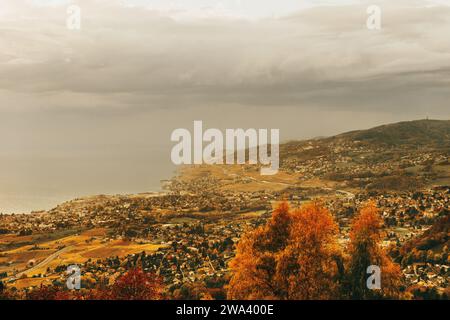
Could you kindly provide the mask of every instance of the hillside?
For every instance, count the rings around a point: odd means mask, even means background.
[[[348,238],[349,224],[360,207],[369,200],[375,202],[382,212],[386,228],[386,244],[394,248],[409,285],[425,285],[443,290],[447,285],[449,187],[438,187],[450,184],[450,148],[447,144],[450,122],[429,120],[398,123],[361,131],[353,131],[329,138],[290,142],[280,146],[281,166],[279,173],[272,176],[261,176],[256,165],[187,166],[180,169],[179,174],[166,182],[165,192],[128,195],[103,195],[80,198],[63,203],[48,211],[11,215],[0,215],[0,280],[19,289],[51,283],[64,283],[66,266],[75,263],[83,266],[96,282],[111,279],[131,266],[142,265],[148,270],[159,272],[168,287],[180,288],[191,273],[201,283],[218,282],[221,289],[226,282],[228,271],[227,264],[234,255],[235,245],[246,230],[253,229],[265,222],[278,202],[287,200],[294,207],[314,199],[320,199],[334,215],[340,227],[340,240],[344,243]],[[386,144],[383,139],[399,143]],[[205,264],[205,255],[211,258]],[[179,269],[180,264],[184,266],[183,273]]]
[[[416,120],[418,121],[403,122],[381,126],[366,130],[354,131],[327,138],[290,142],[280,146],[281,164],[282,168],[288,172],[302,174],[304,180],[318,178],[324,180],[339,182],[344,187],[373,190],[412,190],[425,186],[450,184],[450,121],[444,120]]]
[[[345,139],[355,141],[360,141],[380,145],[399,146],[403,145],[421,147],[450,147],[450,120],[417,120],[384,125],[366,130],[353,131],[336,136],[331,139]]]

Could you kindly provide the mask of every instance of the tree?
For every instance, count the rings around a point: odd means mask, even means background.
[[[113,300],[157,300],[162,298],[162,293],[163,287],[159,278],[153,274],[144,272],[142,269],[138,268],[129,271],[117,279],[110,290],[110,293],[106,295],[106,298]]]
[[[293,212],[292,218],[293,222],[291,229],[290,242],[286,249],[280,256],[279,263],[280,275],[286,282],[288,289],[288,299],[330,299],[337,298],[340,281],[343,271],[341,260],[341,254],[337,240],[338,231],[338,227],[329,211],[318,203],[312,203],[301,208]]]
[[[32,290],[26,293],[26,299],[29,300],[56,300],[58,293],[61,289],[56,286],[51,286],[41,285],[40,287],[32,289]]]
[[[402,276],[400,267],[394,263],[381,246],[382,236],[381,230],[382,226],[382,220],[374,203],[370,203],[362,209],[351,225],[350,238],[348,249],[350,256],[347,271],[347,284],[344,290],[344,295],[352,299],[400,298],[400,288],[402,284]],[[381,290],[369,289],[367,285],[367,279],[370,275],[367,272],[367,268],[372,265],[378,266],[381,271]]]
[[[5,283],[4,284],[1,280],[0,283],[0,300],[15,300],[19,298],[13,290],[9,290]]]
[[[232,275],[228,289],[228,297],[232,299],[321,299],[334,298],[337,291],[337,285],[339,269],[335,259],[339,254],[336,235],[338,228],[330,212],[318,203],[309,204],[291,213],[287,204],[283,202],[273,213],[272,217],[266,225],[244,235],[238,245],[236,256],[230,263]]]
[[[276,263],[276,256],[279,251],[284,249],[288,240],[290,225],[290,215],[288,205],[284,202],[273,212],[272,217],[265,226],[262,226],[251,232],[244,234],[237,246],[235,258],[229,264],[233,275],[230,281],[228,292],[228,297],[232,299],[271,299],[282,298],[280,285],[275,283]]]
[[[8,297],[6,285],[1,281],[0,282],[0,300],[9,300]]]
[[[204,284],[200,282],[193,283],[189,283],[183,284],[180,288],[175,290],[173,294],[173,299],[178,300],[213,300],[213,298]]]

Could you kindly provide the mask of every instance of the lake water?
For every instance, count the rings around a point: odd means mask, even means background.
[[[154,158],[147,154],[140,157],[136,156],[128,158],[123,156],[112,156],[107,159],[87,157],[65,158],[38,157],[26,158],[1,158],[0,167],[9,169],[0,171],[0,213],[27,213],[33,211],[48,210],[65,201],[83,196],[99,194],[126,194],[155,191],[159,191],[161,186],[160,181],[172,177],[176,169],[170,162],[157,156],[165,154],[160,150],[154,153]]]

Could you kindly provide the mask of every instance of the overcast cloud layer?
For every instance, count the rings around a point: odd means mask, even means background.
[[[383,15],[383,31],[369,31],[365,26],[367,4],[334,7],[330,6],[313,8],[277,18],[247,19],[222,9],[211,9],[202,14],[194,6],[192,11],[158,10],[143,6],[133,7],[115,4],[127,1],[103,1],[85,0],[76,2],[82,9],[82,30],[78,32],[65,29],[66,5],[42,6],[28,5],[34,1],[6,0],[6,10],[1,10],[0,67],[1,108],[11,109],[10,104],[13,100],[16,108],[126,108],[128,113],[141,108],[220,107],[235,104],[245,106],[294,106],[298,108],[324,107],[329,108],[394,110],[399,113],[420,109],[426,103],[431,112],[443,112],[448,96],[450,61],[450,7],[434,6],[425,7],[426,1],[409,1],[398,4],[396,0],[381,4]],[[69,1],[35,0],[35,3],[57,3]]]
[[[191,127],[193,119],[203,120],[208,127],[230,128],[241,127],[280,128],[283,139],[298,139],[368,127],[383,123],[429,117],[448,119],[450,95],[450,1],[352,1],[284,1],[257,1],[249,0],[213,2],[197,0],[172,2],[153,0],[77,0],[0,0],[0,180],[0,208],[7,211],[49,206],[63,198],[93,193],[135,192],[156,189],[160,179],[171,176],[169,133],[176,127]],[[379,4],[382,9],[382,31],[370,31],[366,27],[368,4]],[[67,6],[72,3],[79,5],[82,11],[82,29],[74,32],[66,28]],[[14,200],[32,197],[37,200]]]

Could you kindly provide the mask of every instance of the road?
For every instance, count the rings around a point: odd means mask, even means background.
[[[34,266],[19,273],[15,275],[15,278],[19,278],[24,274],[31,273],[42,267],[51,262],[55,259],[59,257],[59,255],[67,251],[73,247],[71,246],[67,246],[55,252]]]

